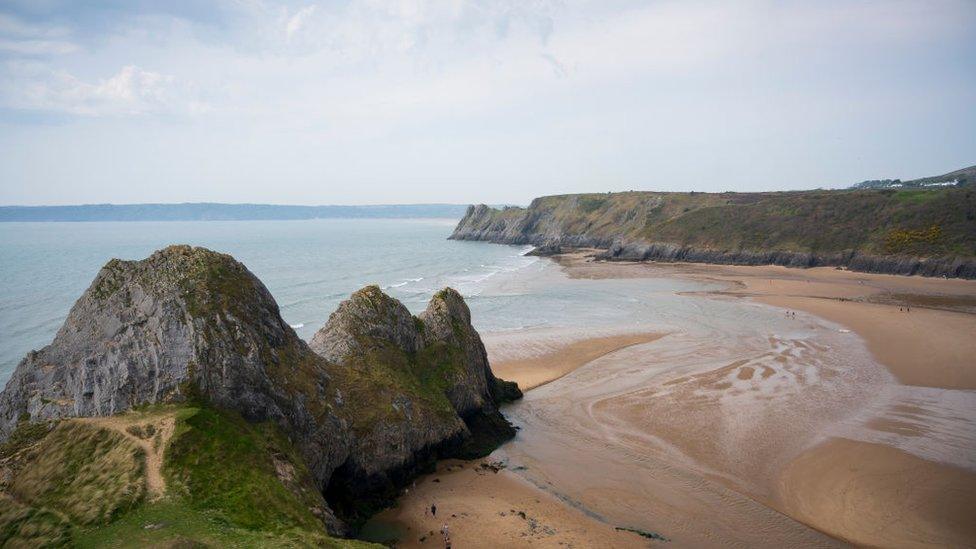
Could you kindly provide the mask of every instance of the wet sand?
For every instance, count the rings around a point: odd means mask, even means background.
[[[893,376],[890,381],[876,380],[858,407],[815,428],[816,436],[785,446],[759,440],[745,469],[736,471],[734,464],[716,458],[722,448],[709,446],[715,439],[676,423],[661,435],[682,448],[697,468],[716,467],[717,477],[736,489],[825,533],[861,545],[909,547],[976,545],[976,513],[970,509],[976,498],[976,331],[976,317],[972,308],[976,282],[877,275],[825,269],[799,269],[697,265],[655,265],[590,263],[578,256],[562,260],[573,277],[680,276],[726,284],[725,288],[710,293],[718,299],[749,299],[830,321],[861,336],[874,358]],[[713,388],[730,377],[717,369],[696,376],[698,389],[711,383]],[[751,367],[731,364],[736,379],[751,379],[758,373]],[[688,404],[691,392],[683,393],[684,405],[668,399],[668,406],[680,405],[683,415],[696,406]],[[757,463],[779,462],[763,476],[756,475]],[[829,365],[818,365],[820,375],[830,372]],[[667,383],[683,385],[681,377]],[[816,391],[815,384],[804,391]]]
[[[715,289],[689,294],[688,308],[703,329],[653,334],[583,338],[534,356],[511,358],[502,339],[485,338],[490,354],[496,374],[536,387],[505,412],[523,431],[492,457],[507,460],[511,470],[470,482],[431,483],[420,498],[413,492],[400,500],[402,509],[423,508],[422,498],[450,498],[479,529],[452,534],[456,546],[476,546],[494,532],[516,532],[502,514],[478,511],[500,496],[486,482],[515,497],[538,523],[559,524],[560,519],[589,524],[572,540],[575,546],[599,546],[602,527],[626,526],[661,534],[670,546],[834,546],[849,543],[900,547],[976,545],[976,516],[968,503],[976,500],[976,324],[976,282],[870,275],[826,269],[591,263],[581,253],[559,258],[565,273],[576,279],[680,277],[712,284]],[[424,528],[415,511],[396,515],[414,531]],[[525,539],[495,538],[494,546],[524,545]],[[550,546],[549,540],[532,538],[535,545]],[[639,538],[645,545],[665,542]]]
[[[976,543],[973,504],[976,491],[976,477],[971,472],[922,459],[892,447],[840,438],[834,438],[805,453],[790,464],[784,472],[780,488],[783,508],[794,517],[815,524],[824,531],[861,546],[902,547],[967,547]]]
[[[976,281],[883,275],[845,271],[829,268],[796,269],[774,266],[749,267],[694,264],[647,264],[591,262],[582,254],[569,254],[560,258],[560,262],[571,276],[585,278],[608,278],[662,276],[675,276],[729,284],[726,289],[712,294],[754,298],[759,301],[789,310],[805,311],[845,326],[864,338],[875,357],[904,384],[952,389],[976,389],[976,337],[968,337],[976,333]]]
[[[572,341],[542,354],[521,358],[516,358],[493,364],[492,369],[497,377],[516,382],[524,392],[560,378],[584,365],[605,355],[631,346],[651,342],[661,338],[664,334],[648,333],[639,334],[615,335]]]

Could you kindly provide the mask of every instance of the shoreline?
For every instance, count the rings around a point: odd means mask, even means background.
[[[763,305],[804,312],[858,334],[872,356],[893,376],[895,387],[966,394],[976,386],[976,368],[960,368],[959,360],[976,356],[976,342],[968,343],[965,333],[976,333],[976,316],[969,311],[976,299],[976,282],[860,273],[823,268],[798,270],[772,266],[748,267],[702,264],[660,264],[588,261],[584,252],[552,257],[569,278],[602,279],[631,278],[682,278],[722,285],[722,289],[699,292],[710,299],[754,301]],[[681,444],[679,454],[658,464],[694,472],[709,483],[723,485],[764,506],[837,539],[860,544],[883,543],[887,545],[914,546],[963,543],[976,538],[974,527],[966,524],[957,503],[976,496],[976,477],[972,470],[925,459],[879,440],[860,440],[826,430],[819,439],[779,458],[786,461],[766,475],[743,480],[701,451],[693,438]],[[594,369],[635,360],[641,349],[659,349],[654,342],[667,334],[643,334],[575,339],[542,355],[496,362],[492,369],[504,378],[518,380],[530,397],[559,392],[551,382],[591,363],[588,373],[595,376]],[[568,504],[537,486],[540,477],[530,484],[520,473],[504,470],[477,483],[465,483],[439,472],[441,482],[429,484],[430,497],[449,497],[452,503],[477,509],[496,484],[525,496],[526,514],[560,532],[579,521],[582,546],[597,546],[596,538],[586,539],[611,525],[584,512],[601,513],[599,499]],[[589,411],[630,424],[635,437],[644,429],[640,413],[650,401],[638,399],[622,408],[609,398]],[[466,520],[486,524],[487,531],[518,535],[502,516],[469,515]],[[925,427],[924,410],[910,427],[883,417],[873,425],[879,431]],[[460,545],[479,546],[474,531],[457,530],[453,537]],[[913,495],[910,509],[891,497],[907,491]],[[552,497],[564,507],[559,513],[539,502]],[[409,520],[412,515],[398,508],[381,513]],[[518,449],[517,441],[495,453],[490,460]],[[417,506],[414,496],[404,496],[399,503],[407,509]],[[797,532],[811,543],[822,546],[830,541]],[[682,436],[681,431],[653,431],[659,437]],[[652,515],[669,512],[664,507],[644,509]],[[751,367],[739,367],[739,376],[753,376]],[[926,490],[919,479],[947,490]],[[673,545],[687,545],[692,538],[684,536]],[[517,487],[509,482],[511,476],[522,482]],[[916,506],[933,512],[913,512]],[[839,498],[849,507],[837,508]],[[844,519],[852,513],[858,521]]]

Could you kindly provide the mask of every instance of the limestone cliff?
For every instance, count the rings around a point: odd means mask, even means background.
[[[358,290],[333,313],[326,325],[310,341],[311,348],[339,368],[334,368],[344,404],[351,412],[353,433],[349,455],[336,482],[329,487],[329,500],[348,516],[364,515],[406,478],[429,466],[435,456],[480,456],[515,434],[513,429],[497,410],[498,403],[522,396],[514,384],[497,380],[490,370],[482,341],[470,323],[470,313],[459,293],[449,288],[436,293],[423,313],[414,318],[401,303],[382,293],[375,285]]]
[[[140,261],[109,261],[74,306],[51,344],[24,357],[0,396],[0,441],[9,436],[19,422],[113,414],[142,405],[191,401],[235,411],[250,421],[274,421],[293,442],[321,490],[353,518],[364,509],[354,498],[378,502],[433,458],[465,454],[479,437],[472,427],[487,422],[495,427],[490,440],[494,443],[515,433],[496,408],[503,399],[521,396],[516,387],[494,379],[462,298],[452,290],[438,292],[423,315],[414,319],[401,304],[371,286],[356,293],[335,312],[309,348],[280,317],[277,304],[262,283],[234,258],[201,248],[174,245]],[[343,522],[326,512],[325,521],[332,532],[346,531]]]
[[[968,186],[937,188],[784,192],[776,193],[683,193],[637,192],[551,196],[534,199],[528,208],[492,208],[482,205],[470,207],[449,238],[537,246],[540,254],[555,253],[566,248],[599,248],[601,259],[679,261],[751,265],[772,264],[796,267],[837,266],[855,270],[895,274],[976,278],[976,189]]]

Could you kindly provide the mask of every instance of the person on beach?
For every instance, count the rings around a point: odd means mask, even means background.
[[[436,504],[432,504],[430,509],[432,517],[436,517]]]
[[[451,544],[448,524],[445,523],[442,527],[441,531],[445,544],[445,549],[451,549]]]

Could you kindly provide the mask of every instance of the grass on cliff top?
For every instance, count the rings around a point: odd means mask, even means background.
[[[31,451],[28,462],[17,474],[8,490],[18,501],[29,502],[33,507],[53,509],[69,518],[73,523],[85,525],[107,522],[142,502],[146,491],[143,451],[119,433],[73,421],[66,421],[61,423]]]
[[[312,510],[326,506],[308,471],[292,446],[272,424],[248,424],[236,414],[203,407],[167,408],[177,414],[177,429],[165,452],[163,468],[168,494],[161,500],[146,502],[142,454],[123,436],[111,430],[75,421],[65,421],[28,449],[30,459],[24,462],[7,494],[0,493],[0,547],[137,547],[141,546],[284,547],[370,547],[359,541],[331,538]]]
[[[66,547],[72,544],[72,528],[71,523],[58,513],[45,509],[40,509],[21,504],[6,494],[0,493],[0,547]]]

